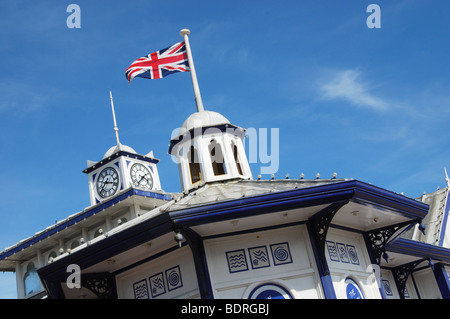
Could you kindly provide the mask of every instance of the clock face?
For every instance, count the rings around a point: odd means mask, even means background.
[[[111,167],[107,167],[99,173],[96,184],[97,193],[103,198],[106,198],[115,194],[119,187],[119,177],[118,173],[115,169]]]
[[[153,185],[153,179],[151,174],[148,168],[142,164],[138,163],[137,163],[131,166],[130,173],[132,181],[135,186],[150,189],[152,189]]]

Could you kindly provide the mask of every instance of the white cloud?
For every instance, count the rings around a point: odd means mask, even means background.
[[[373,109],[381,111],[388,109],[388,103],[384,100],[371,93],[368,84],[361,81],[361,73],[357,70],[351,69],[349,70],[339,71],[331,73],[327,79],[322,81],[319,85],[319,89],[322,96],[323,97],[330,100],[339,99],[345,100],[354,105]]]

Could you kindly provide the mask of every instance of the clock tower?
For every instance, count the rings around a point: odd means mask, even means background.
[[[88,161],[88,167],[82,171],[88,175],[91,205],[94,205],[118,193],[123,190],[131,187],[146,190],[161,190],[161,186],[159,176],[156,165],[160,160],[154,158],[152,151],[146,155],[137,154],[131,147],[121,144],[112,147],[106,152],[101,161],[96,162]]]
[[[88,175],[91,205],[94,205],[117,194],[121,191],[131,187],[149,191],[152,190],[161,190],[161,185],[156,165],[160,160],[153,158],[153,152],[151,151],[146,155],[137,154],[135,150],[128,146],[121,144],[119,140],[118,129],[116,121],[112,96],[110,91],[111,104],[114,123],[114,129],[116,137],[117,145],[112,147],[108,150],[100,161],[88,161],[88,167],[82,171]]]

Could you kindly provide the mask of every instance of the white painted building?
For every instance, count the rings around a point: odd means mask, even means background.
[[[232,124],[221,114],[203,110],[193,114],[184,122],[178,135],[170,141],[170,153],[177,159],[182,193],[166,193],[161,189],[156,160],[152,153],[140,156],[132,148],[119,144],[109,149],[100,161],[88,163],[87,173],[91,206],[0,252],[0,270],[16,272],[18,298],[123,298],[136,299],[179,298],[314,298],[450,298],[450,250],[448,244],[448,188],[417,200],[356,180],[332,178],[265,180],[253,179],[242,142],[246,131]],[[424,223],[430,237],[422,237]],[[440,202],[436,205],[429,201],[434,198]]]

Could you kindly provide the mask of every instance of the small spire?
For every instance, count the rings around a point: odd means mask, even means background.
[[[113,101],[112,93],[110,90],[110,96],[112,111],[114,124],[114,128],[117,144],[119,147],[120,145],[120,144],[118,132],[119,129],[118,129],[116,121],[115,113]]]
[[[449,186],[450,188],[450,180],[448,176],[446,168],[444,167],[445,174],[446,176],[445,180],[448,188]]]

